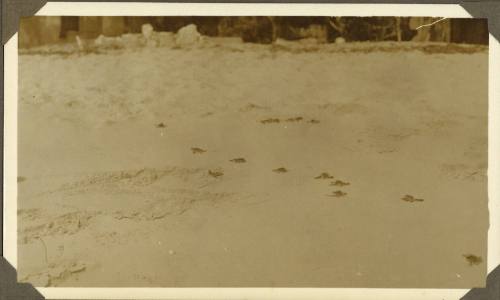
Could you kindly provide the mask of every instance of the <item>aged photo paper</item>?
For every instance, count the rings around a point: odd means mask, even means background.
[[[52,13],[23,18],[15,41],[17,76],[16,120],[16,162],[15,254],[18,279],[47,291],[68,288],[250,288],[284,288],[467,289],[484,286],[488,269],[489,189],[489,77],[489,59],[492,49],[486,19],[474,19],[442,9],[438,13],[398,14],[396,9],[387,13],[354,15],[329,10],[255,11],[226,13],[184,5],[194,11],[175,14],[167,9],[141,14],[83,13],[79,14]]]

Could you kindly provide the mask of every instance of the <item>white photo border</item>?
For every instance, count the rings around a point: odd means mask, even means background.
[[[470,14],[458,4],[243,4],[205,3],[201,4],[187,3],[65,2],[48,2],[36,15],[51,16],[79,15],[92,16],[153,16],[201,16],[240,15],[325,16],[435,16],[453,18],[471,18]],[[183,299],[309,299],[407,299],[459,299],[470,290],[464,289],[377,289],[355,288],[192,288],[36,288],[41,294],[50,299],[164,299],[168,298]],[[4,207],[3,246],[4,256],[15,268],[17,265],[17,92],[18,70],[17,33],[4,46]],[[500,92],[500,43],[490,33],[489,44],[489,120],[488,177],[489,212],[490,226],[488,234],[488,251],[487,268],[489,273],[500,264],[500,157]]]

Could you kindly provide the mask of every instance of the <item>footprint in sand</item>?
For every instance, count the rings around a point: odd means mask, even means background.
[[[216,178],[220,177],[224,175],[224,173],[220,171],[214,171],[210,170],[209,169],[208,174],[211,176],[215,178]]]
[[[278,173],[285,173],[289,171],[286,169],[287,168],[282,167],[272,170],[273,172]]]
[[[26,181],[26,178],[21,176],[20,176],[18,177],[17,178],[17,183],[20,183]]]
[[[470,266],[477,265],[478,265],[483,262],[482,257],[471,254],[467,254],[463,255],[465,259],[466,259]]]
[[[326,196],[333,197],[343,197],[347,195],[348,194],[340,190],[336,190],[338,191],[335,191],[328,195]]]
[[[82,262],[67,262],[57,265],[54,263],[49,264],[49,268],[39,273],[34,274],[30,274],[21,279],[21,282],[28,282],[32,284],[37,287],[53,287],[64,281],[71,276],[85,271],[87,267],[86,263]]]
[[[192,147],[191,150],[193,154],[202,154],[206,152],[208,151],[200,148],[194,147]]]
[[[38,224],[26,227],[21,230],[19,230],[18,235],[19,240],[24,244],[30,243],[36,240],[40,240],[41,244],[45,242],[41,239],[47,236],[57,236],[72,235],[76,234],[90,226],[93,218],[97,216],[99,212],[93,211],[81,211],[79,212],[70,212],[56,217],[50,221],[42,224]]]
[[[416,198],[411,195],[407,195],[409,194],[405,195],[402,199],[401,197],[401,200],[412,203],[415,202],[423,202],[424,200],[425,199],[417,198]]]
[[[246,163],[246,160],[243,158],[234,158],[236,159],[231,159],[230,162],[237,163]]]
[[[338,186],[342,187],[343,186],[347,186],[351,184],[349,182],[345,182],[340,180],[336,180],[336,181],[330,183],[331,186]]]
[[[321,121],[314,119],[312,119],[308,121],[308,123],[315,124],[319,124],[320,122]]]
[[[332,179],[335,177],[326,172],[324,172],[319,175],[313,178],[316,179]]]

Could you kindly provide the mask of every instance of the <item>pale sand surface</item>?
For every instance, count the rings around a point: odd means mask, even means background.
[[[423,287],[465,288],[483,285],[486,271],[487,227],[487,51],[467,54],[430,54],[417,51],[378,51],[366,53],[334,53],[326,51],[292,51],[266,46],[237,44],[232,47],[208,47],[190,50],[161,48],[82,55],[20,55],[19,135],[18,266],[20,279],[44,286],[184,286]],[[467,253],[482,257],[483,261],[472,265],[464,258]],[[424,201],[409,202],[401,200],[407,194]],[[323,172],[329,173],[334,179],[314,179]],[[279,118],[279,123],[260,123],[269,118]],[[351,185],[330,186],[337,179]],[[335,191],[342,191],[345,196],[329,197]],[[245,158],[244,164],[229,161],[235,158]],[[289,171],[284,173],[272,172],[281,166]],[[207,151],[193,154],[193,146]],[[215,179],[209,171],[224,173]],[[303,117],[293,123],[285,119]]]

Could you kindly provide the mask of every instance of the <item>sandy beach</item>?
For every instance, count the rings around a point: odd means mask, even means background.
[[[212,38],[202,47],[179,49],[168,47],[117,50],[101,53],[59,55],[23,54],[19,56],[18,209],[18,278],[38,286],[253,287],[426,287],[468,288],[485,284],[488,217],[487,202],[487,88],[488,50],[454,52],[393,48],[363,51],[364,46],[338,45],[302,45],[298,42],[282,45],[244,44],[235,39]]]

